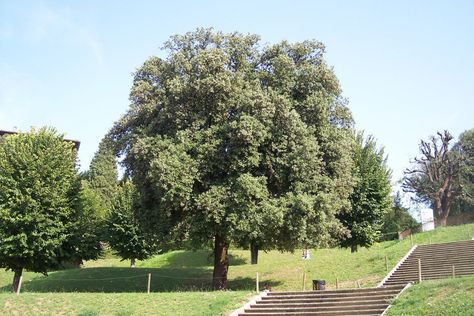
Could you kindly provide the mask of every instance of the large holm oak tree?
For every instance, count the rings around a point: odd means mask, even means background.
[[[442,132],[438,132],[436,136],[430,137],[429,141],[422,140],[419,146],[421,155],[414,159],[412,168],[406,169],[403,184],[404,192],[415,193],[414,199],[432,206],[436,218],[441,226],[446,226],[447,221],[453,202],[459,193],[459,186],[460,164],[462,158],[454,151],[450,150],[450,142],[454,137],[447,131]]]
[[[131,108],[112,128],[110,135],[117,147],[117,154],[122,155],[126,171],[132,178],[140,197],[137,213],[141,224],[166,249],[185,239],[197,247],[208,245],[214,248],[213,288],[220,289],[226,288],[229,263],[228,250],[230,244],[245,245],[254,244],[264,248],[276,248],[290,251],[301,245],[314,246],[326,244],[345,232],[335,215],[351,207],[348,198],[353,185],[351,152],[353,148],[352,119],[334,74],[323,59],[324,47],[320,42],[308,41],[292,44],[284,42],[262,48],[257,35],[225,34],[208,29],[199,29],[181,36],[173,36],[165,45],[167,58],[151,57],[136,71],[130,96]]]
[[[89,231],[82,229],[85,217],[81,210],[80,183],[76,168],[76,151],[73,145],[52,129],[44,128],[38,130],[0,138],[0,267],[14,271],[13,291],[17,291],[22,273],[24,269],[45,274],[50,270],[58,267],[65,261],[96,257],[100,251],[97,241]]]

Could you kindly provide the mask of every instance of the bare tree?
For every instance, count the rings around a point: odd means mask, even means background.
[[[449,144],[453,137],[448,131],[437,132],[437,136],[433,136],[427,141],[421,140],[420,147],[421,156],[412,160],[413,168],[404,170],[404,178],[402,186],[404,191],[416,194],[415,200],[419,202],[429,203],[432,207],[436,218],[441,226],[445,226],[454,199],[458,193],[459,189],[458,181],[460,161],[460,157],[454,152],[450,150]]]

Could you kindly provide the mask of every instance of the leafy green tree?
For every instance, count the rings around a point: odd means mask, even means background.
[[[390,240],[398,238],[398,232],[400,232],[418,227],[420,225],[410,214],[407,208],[402,205],[401,197],[398,191],[395,197],[394,196],[393,206],[388,213],[384,216],[382,225],[381,229],[382,235],[382,240]]]
[[[131,267],[135,267],[135,259],[144,260],[152,255],[153,246],[144,237],[135,217],[134,206],[134,201],[136,192],[131,182],[125,181],[117,190],[107,222],[108,241],[111,247],[120,257],[131,261]]]
[[[460,193],[459,179],[460,175],[462,157],[450,148],[450,143],[453,137],[448,131],[438,132],[436,136],[432,136],[429,141],[421,140],[420,147],[421,156],[414,159],[412,168],[406,169],[402,187],[405,192],[415,193],[413,199],[417,202],[421,202],[430,205],[433,209],[435,217],[441,226],[446,226],[448,216],[449,216],[453,202]]]
[[[88,171],[85,176],[87,183],[85,185],[94,191],[97,197],[94,207],[96,213],[99,218],[105,218],[112,205],[116,190],[117,190],[118,178],[117,164],[112,145],[108,139],[105,138],[100,142],[98,151],[95,154],[92,160]]]
[[[341,93],[337,79],[323,59],[324,46],[315,40],[292,44],[285,42],[262,48],[256,35],[224,34],[207,29],[199,29],[195,32],[173,36],[165,45],[170,55],[165,59],[151,56],[136,73],[130,97],[131,108],[115,125],[110,134],[119,155],[124,155],[124,165],[140,195],[139,219],[142,227],[152,234],[164,250],[182,240],[189,240],[195,247],[214,246],[213,288],[225,289],[228,269],[228,248],[231,242],[241,245],[252,243],[264,248],[274,247],[290,251],[303,244],[311,246],[324,245],[345,232],[335,215],[350,208],[349,196],[353,185],[351,153],[354,141],[351,135],[352,119]]]
[[[458,196],[455,200],[453,205],[454,211],[461,213],[474,213],[474,129],[470,129],[460,134],[458,142],[453,147],[452,151],[460,158],[460,166],[459,185],[460,191]]]
[[[75,218],[78,212],[77,205],[80,187],[76,169],[76,153],[73,144],[64,140],[54,129],[43,128],[26,133],[5,136],[0,145],[0,266],[14,272],[13,287],[14,292],[18,289],[20,278],[24,269],[46,274],[49,269],[58,267],[67,256],[64,252],[63,246],[68,243],[72,245],[71,233],[76,225]]]
[[[84,260],[95,260],[101,257],[103,253],[103,246],[101,242],[103,238],[104,224],[104,219],[97,212],[102,203],[96,192],[90,188],[87,181],[82,180],[80,183],[79,195],[75,202],[75,208],[76,212],[70,216],[69,220],[75,224],[70,225],[67,233],[69,237],[62,245],[59,260],[75,267],[80,267]]]
[[[390,210],[391,204],[391,199],[390,195],[391,191],[390,178],[391,172],[386,163],[386,158],[383,148],[378,148],[375,140],[371,135],[364,140],[363,132],[356,134],[357,146],[355,152],[355,172],[358,180],[350,198],[352,207],[350,212],[340,214],[339,217],[344,226],[350,230],[350,235],[343,239],[341,243],[342,247],[351,247],[351,252],[356,252],[358,246],[369,247],[376,241],[379,235],[383,217]]]

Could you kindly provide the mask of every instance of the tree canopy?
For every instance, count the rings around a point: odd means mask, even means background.
[[[258,35],[225,34],[208,29],[199,29],[194,32],[173,36],[163,47],[168,53],[167,58],[151,57],[136,71],[130,97],[130,109],[114,126],[109,135],[116,146],[117,154],[123,155],[126,172],[131,175],[140,197],[139,219],[142,227],[153,234],[163,248],[185,238],[197,246],[214,245],[214,288],[219,289],[226,287],[228,263],[227,250],[231,241],[241,245],[257,241],[259,246],[290,250],[302,244],[310,246],[324,245],[346,231],[335,217],[340,212],[350,209],[349,195],[353,186],[352,159],[353,139],[351,135],[352,119],[335,75],[324,59],[324,45],[316,40],[292,44],[285,41],[261,48]]]
[[[474,129],[464,131],[460,136],[457,143],[453,146],[453,150],[460,159],[459,194],[455,200],[454,206],[457,211],[463,213],[474,213]]]
[[[106,137],[100,142],[99,147],[92,160],[89,168],[84,177],[87,182],[83,184],[94,192],[89,192],[91,199],[95,199],[94,208],[98,218],[105,219],[112,205],[117,188],[118,180],[118,175],[116,159],[112,145]],[[91,195],[96,195],[95,198]]]
[[[13,290],[17,290],[23,269],[46,274],[48,270],[58,267],[65,260],[77,258],[77,245],[76,240],[82,241],[83,237],[75,235],[78,224],[76,219],[80,218],[79,201],[80,184],[76,169],[76,151],[72,143],[64,141],[63,136],[52,129],[43,128],[32,132],[5,136],[0,143],[0,266],[14,272]]]
[[[416,201],[425,203],[433,207],[434,215],[440,225],[445,226],[454,200],[459,194],[460,189],[459,182],[461,156],[451,150],[451,141],[454,137],[447,131],[442,132],[437,132],[437,136],[430,137],[429,141],[420,140],[420,148],[421,156],[414,159],[413,163],[413,167],[406,170],[403,183],[403,190],[415,194],[414,199]]]
[[[135,267],[135,259],[143,260],[149,257],[153,252],[153,246],[144,236],[137,222],[134,208],[136,197],[136,192],[132,183],[128,181],[124,181],[119,187],[115,194],[111,209],[107,221],[107,240],[112,249],[123,259],[129,259],[131,262],[131,267]]]
[[[382,236],[381,240],[387,240],[398,239],[398,233],[406,230],[416,228],[420,226],[420,225],[410,214],[408,209],[403,206],[400,193],[398,191],[393,200],[393,205],[389,212],[385,215],[382,221],[383,223],[381,228]]]
[[[390,195],[391,191],[390,178],[391,172],[386,163],[386,157],[383,148],[378,148],[376,141],[371,135],[364,140],[363,132],[359,132],[356,136],[357,146],[354,152],[355,169],[356,183],[353,192],[350,197],[351,204],[351,208],[350,212],[344,212],[339,215],[339,218],[345,227],[350,230],[350,235],[343,239],[341,245],[344,247],[351,247],[352,252],[357,251],[357,246],[369,247],[378,239],[384,216],[390,210],[391,204],[391,199]]]

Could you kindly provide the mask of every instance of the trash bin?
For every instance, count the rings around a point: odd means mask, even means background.
[[[313,280],[313,290],[325,290],[325,280]]]

